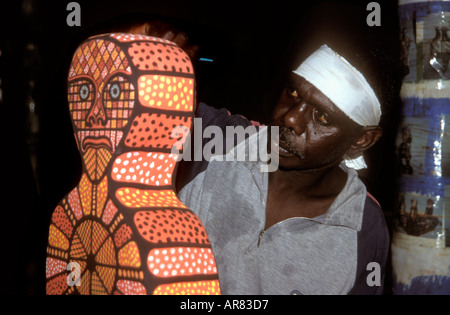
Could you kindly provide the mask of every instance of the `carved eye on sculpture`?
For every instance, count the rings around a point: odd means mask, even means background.
[[[95,101],[95,87],[92,82],[88,79],[83,78],[69,82],[68,89],[68,99],[71,116],[75,123],[78,128],[85,128],[85,120],[87,116],[90,109]]]
[[[105,85],[102,92],[102,104],[106,112],[106,116],[110,122],[112,128],[121,128],[126,125],[134,106],[135,93],[135,89],[132,83],[130,83],[128,77],[119,74],[112,77]]]
[[[121,91],[119,84],[116,82],[115,82],[111,84],[109,92],[110,92],[111,99],[117,100],[119,98]]]
[[[128,78],[120,75],[112,77],[106,84],[103,93],[103,100],[106,104],[106,108],[110,107],[111,103],[116,103],[117,106],[119,102],[126,107],[127,103],[134,100],[134,88],[129,82]]]
[[[86,79],[79,79],[69,83],[68,93],[69,99],[69,103],[73,103],[76,107],[81,105],[81,103],[85,103],[83,109],[90,106],[90,104],[86,104],[94,101],[94,95],[95,90],[94,86],[90,80]]]
[[[79,89],[79,95],[81,100],[87,100],[89,96],[89,85],[87,84],[82,84]]]

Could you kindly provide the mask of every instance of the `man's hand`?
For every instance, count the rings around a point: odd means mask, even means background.
[[[199,53],[199,46],[190,43],[188,35],[184,32],[179,30],[171,24],[160,20],[156,20],[149,22],[147,22],[130,27],[126,32],[136,34],[147,35],[166,39],[175,42],[180,48],[184,50],[194,63],[198,61]]]

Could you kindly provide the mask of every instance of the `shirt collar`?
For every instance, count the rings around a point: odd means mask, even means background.
[[[322,223],[327,225],[342,226],[348,227],[358,231],[361,229],[363,213],[364,209],[367,191],[365,186],[359,178],[356,170],[348,167],[342,162],[340,168],[347,173],[347,180],[344,187],[325,214]],[[249,161],[249,143],[257,143],[261,132],[267,132],[267,128],[262,128],[256,133],[252,135],[232,149],[225,157],[231,160],[242,163],[253,175],[255,182],[258,186],[261,192],[267,194],[267,189],[268,181],[266,172],[261,172],[261,166],[265,163],[259,160],[255,161]],[[242,149],[244,145],[246,150],[245,161],[238,161],[236,158],[236,149]]]
[[[324,224],[340,226],[345,226],[360,231],[361,229],[363,214],[367,192],[365,186],[359,178],[357,173],[354,169],[346,167],[343,163],[339,166],[347,173],[347,180],[344,187],[325,214]]]

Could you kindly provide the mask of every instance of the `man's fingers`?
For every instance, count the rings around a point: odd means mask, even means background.
[[[189,36],[185,32],[177,30],[174,26],[170,24],[160,20],[156,20],[154,21],[148,22],[140,24],[133,26],[126,30],[126,32],[143,35],[147,35],[162,38],[171,41],[175,43],[182,49],[186,52],[193,62],[197,61],[199,54],[199,50],[200,50],[198,45],[194,45],[189,42]]]
[[[197,45],[193,45],[183,48],[183,49],[190,58],[192,62],[196,62],[199,58],[200,47]]]
[[[129,28],[126,32],[134,34],[145,35],[147,35],[150,27],[150,23],[144,23],[142,24],[136,25]]]
[[[183,49],[186,45],[187,44],[189,39],[187,34],[183,32],[179,32],[175,37],[173,40],[179,47]]]
[[[163,38],[170,41],[174,41],[175,37],[176,37],[176,33],[174,31],[170,30],[166,31],[162,36],[162,38]]]

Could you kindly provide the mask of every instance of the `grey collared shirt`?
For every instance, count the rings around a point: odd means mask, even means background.
[[[367,294],[380,293],[383,287],[366,281],[369,274],[366,267],[369,262],[377,262],[381,267],[381,277],[383,278],[389,244],[389,239],[382,211],[374,201],[367,197],[366,187],[359,179],[355,170],[341,166],[348,176],[345,186],[326,213],[316,218],[291,218],[276,224],[264,231],[265,221],[265,204],[268,186],[268,174],[260,171],[261,162],[211,161],[206,170],[185,186],[179,193],[180,199],[199,216],[204,224],[212,245],[217,264],[222,293],[235,295],[246,294],[343,294],[354,293]]]

